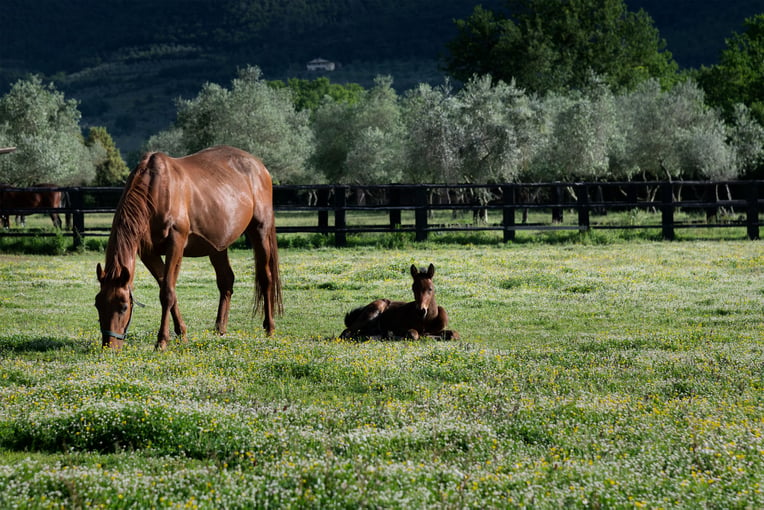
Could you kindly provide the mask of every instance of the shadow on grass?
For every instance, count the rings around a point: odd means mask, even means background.
[[[0,336],[0,353],[14,353],[18,354],[29,353],[42,353],[67,350],[87,350],[87,346],[82,341],[78,341],[71,339],[65,339],[48,336],[42,336],[34,337],[22,335],[15,335],[11,336]]]

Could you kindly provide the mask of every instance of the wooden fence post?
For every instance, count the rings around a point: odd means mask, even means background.
[[[579,232],[587,232],[590,228],[590,210],[589,187],[585,184],[576,185],[578,197],[578,222]]]
[[[401,187],[394,186],[389,189],[389,205],[397,208],[389,210],[389,218],[391,231],[397,229],[402,225],[402,216],[400,207],[401,205]]]
[[[552,210],[552,223],[562,223],[564,219],[564,214],[562,204],[561,206],[564,193],[564,189],[562,185],[558,183],[555,183],[552,188],[553,203]]]
[[[428,188],[424,186],[420,186],[416,188],[415,224],[415,228],[416,232],[415,237],[415,241],[423,241],[427,240],[428,234],[427,230],[428,226]]]
[[[750,240],[755,240],[759,239],[759,207],[758,203],[759,195],[759,183],[754,181],[748,187],[746,223],[747,225],[747,235]]]
[[[502,186],[503,208],[503,232],[504,242],[514,241],[516,236],[515,223],[515,187],[512,183]]]
[[[348,186],[336,186],[334,189],[334,204],[335,208],[334,212],[335,218],[335,246],[340,247],[346,246],[346,214],[347,196]]]
[[[328,208],[330,205],[329,199],[330,195],[330,189],[327,187],[322,187],[317,190],[317,195],[316,205],[318,208],[318,228],[321,233],[325,235],[329,234],[329,221],[328,223],[329,213]]]
[[[671,182],[664,182],[660,184],[661,201],[662,223],[662,235],[664,240],[674,240],[675,236],[674,229],[674,214],[673,191],[673,186]]]
[[[84,216],[84,194],[82,188],[78,187],[76,188],[71,188],[67,191],[69,198],[69,206],[72,210],[72,224],[73,246],[76,249],[82,246],[84,238],[85,229]]]

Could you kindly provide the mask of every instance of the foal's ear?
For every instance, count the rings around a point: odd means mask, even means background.
[[[435,268],[433,264],[431,263],[428,268],[427,275],[429,279],[432,279],[434,275],[435,271]]]
[[[413,278],[417,278],[419,273],[417,268],[413,263],[410,268],[410,271]]]
[[[104,272],[100,263],[97,263],[96,271],[97,281],[102,282],[105,276],[105,272]]]

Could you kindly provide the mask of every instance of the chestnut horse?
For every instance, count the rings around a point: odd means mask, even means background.
[[[412,289],[415,301],[407,302],[378,299],[365,306],[354,309],[345,316],[345,324],[346,328],[340,336],[342,338],[404,338],[416,340],[425,337],[430,337],[448,340],[460,338],[456,331],[446,329],[448,322],[448,316],[444,308],[436,304],[433,280],[435,269],[434,265],[430,264],[427,270],[418,270],[414,264],[409,268],[413,279]]]
[[[169,340],[169,317],[173,319],[175,333],[184,340],[187,328],[180,314],[175,288],[183,256],[208,256],[215,270],[220,297],[215,328],[221,335],[226,332],[234,278],[227,252],[229,246],[245,233],[253,247],[255,257],[256,311],[262,305],[264,316],[263,326],[269,336],[275,329],[273,315],[282,311],[276,234],[273,205],[271,176],[260,160],[239,149],[222,146],[207,149],[186,157],[174,158],[162,153],[148,153],[130,174],[115,214],[106,252],[105,268],[96,267],[100,290],[95,299],[104,345],[119,349],[123,344],[135,305],[132,293],[137,255],[159,284],[162,310],[156,348],[165,349]]]
[[[67,205],[67,196],[65,191],[58,190],[55,184],[38,184],[29,190],[15,189],[6,185],[0,186],[0,209],[8,210],[19,209],[47,209],[55,228],[61,229],[62,223],[59,214],[51,209],[58,209]],[[9,214],[2,214],[0,218],[3,228],[10,228]],[[16,223],[24,225],[24,214],[16,214]],[[67,226],[69,226],[69,215],[66,214]]]

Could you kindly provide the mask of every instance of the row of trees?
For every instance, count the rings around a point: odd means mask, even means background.
[[[150,139],[147,148],[182,155],[216,144],[234,144],[262,157],[279,183],[374,183],[419,182],[472,183],[510,181],[668,179],[729,179],[754,176],[764,162],[764,128],[753,118],[749,109],[739,104],[726,122],[720,111],[706,106],[703,90],[689,78],[664,91],[657,79],[647,79],[632,89],[615,94],[605,81],[592,76],[586,87],[574,92],[531,95],[510,82],[494,81],[488,76],[474,77],[457,91],[447,82],[437,88],[424,84],[399,96],[388,77],[379,77],[374,87],[348,99],[325,98],[313,109],[297,110],[288,88],[270,86],[255,68],[247,68],[232,83],[230,90],[210,83],[194,99],[179,102],[176,125]]]
[[[707,107],[703,90],[693,80],[686,80],[665,91],[655,78],[644,81],[631,90],[616,93],[594,75],[586,87],[574,92],[531,95],[510,82],[494,81],[488,76],[474,77],[458,90],[446,83],[436,87],[424,84],[399,96],[388,77],[379,77],[372,89],[326,95],[312,108],[297,108],[292,87],[305,87],[305,83],[277,84],[265,81],[257,68],[242,69],[229,88],[207,83],[194,99],[178,101],[177,119],[172,127],[153,136],[146,148],[181,156],[217,144],[235,145],[262,157],[278,183],[372,183],[421,182],[470,183],[513,181],[668,179],[730,179],[760,176],[764,160],[764,129],[745,105],[738,104],[726,120],[721,110]],[[0,157],[0,181],[16,185],[29,185],[42,182],[109,184],[123,182],[128,169],[104,128],[91,128],[86,138],[80,134],[78,106],[51,87],[34,78],[18,82],[0,101],[0,146],[17,145],[17,152]]]

